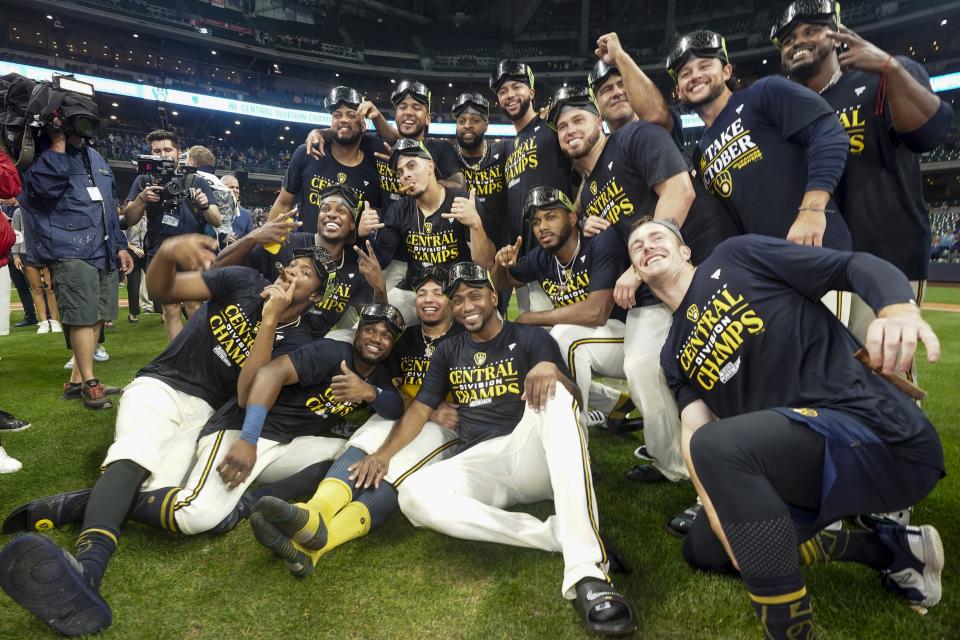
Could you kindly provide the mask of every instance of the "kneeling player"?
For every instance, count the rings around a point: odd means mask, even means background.
[[[498,251],[492,275],[498,291],[538,282],[555,307],[547,311],[531,311],[520,314],[515,323],[551,327],[550,334],[557,342],[575,381],[589,406],[584,407],[585,425],[589,427],[605,423],[607,416],[626,401],[617,390],[593,381],[593,375],[624,379],[624,340],[626,311],[614,304],[614,285],[627,266],[626,248],[621,236],[613,229],[588,238],[580,229],[575,207],[561,190],[541,186],[530,191],[524,203],[524,223],[539,243],[525,257],[519,257],[522,237]]]
[[[14,539],[0,554],[0,586],[16,601],[65,636],[98,632],[110,625],[113,614],[98,590],[107,566],[115,551],[121,527],[138,491],[179,484],[188,472],[199,432],[212,414],[236,392],[238,375],[260,326],[268,282],[251,268],[231,267],[204,272],[177,272],[177,268],[193,270],[211,266],[216,240],[200,235],[184,235],[166,240],[152,260],[147,275],[148,289],[156,301],[208,301],[162,353],[142,369],[127,388],[117,414],[115,437],[103,464],[106,469],[88,496],[69,494],[48,500],[51,518],[70,510],[62,498],[80,499],[83,523],[75,558],[43,536],[31,533]],[[310,340],[308,332],[299,330],[301,316],[323,295],[333,269],[326,251],[317,249],[302,257],[295,257],[281,278],[295,281],[289,305],[279,316],[278,343],[289,349]],[[31,519],[31,509],[24,509],[23,518]],[[63,523],[47,521],[47,527]]]
[[[926,344],[931,362],[939,357],[938,339],[920,315],[909,282],[895,267],[873,256],[799,245],[769,237],[750,235],[724,241],[702,265],[693,268],[678,229],[668,223],[652,221],[639,224],[630,235],[629,248],[634,266],[656,295],[676,312],[662,355],[662,364],[682,412],[684,454],[708,518],[698,517],[685,540],[684,555],[693,567],[710,570],[739,569],[767,638],[813,638],[812,611],[799,565],[832,560],[858,561],[880,571],[886,587],[912,603],[933,606],[940,600],[943,547],[933,526],[909,527],[882,525],[870,531],[819,531],[842,517],[871,512],[888,512],[916,503],[930,493],[944,473],[943,453],[937,433],[915,403],[891,381],[910,365],[918,338]],[[866,340],[870,363],[881,375],[862,365],[853,355],[862,346],[818,300],[829,289],[854,291],[878,313]]]
[[[565,566],[561,593],[573,602],[588,630],[597,633],[628,633],[636,627],[633,611],[623,596],[612,589],[607,575],[608,559],[600,535],[585,434],[578,423],[580,393],[567,372],[557,345],[543,329],[503,322],[497,314],[498,299],[486,270],[472,263],[458,263],[450,269],[446,291],[452,302],[454,316],[467,332],[446,340],[436,349],[417,399],[410,405],[381,448],[358,463],[354,469],[357,482],[365,487],[379,485],[389,468],[392,457],[414,438],[450,391],[459,407],[460,446],[456,455],[414,474],[399,488],[400,509],[415,526],[423,526],[461,538],[496,542],[563,553]],[[528,514],[505,510],[511,505],[535,502],[553,498],[557,515],[542,521]]]
[[[353,482],[351,467],[367,454],[376,452],[390,432],[394,421],[375,415],[351,437],[344,452],[337,460],[309,503],[293,505],[273,497],[262,498],[257,504],[251,523],[257,539],[285,560],[292,573],[299,577],[309,575],[321,557],[331,550],[380,526],[397,510],[397,489],[411,474],[450,455],[458,441],[455,434],[459,419],[456,405],[445,401],[434,411],[418,436],[391,459],[384,481],[377,487],[362,488]],[[462,332],[462,326],[453,323],[449,300],[443,293],[445,274],[442,267],[428,267],[414,284],[416,310],[420,325],[408,329],[395,345],[392,358],[396,375],[394,379],[407,403],[415,398],[428,369],[432,354],[443,341]]]

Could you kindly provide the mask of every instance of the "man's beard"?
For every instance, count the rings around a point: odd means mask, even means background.
[[[370,365],[377,365],[384,359],[379,356],[368,356],[361,347],[355,345],[353,349],[355,360],[359,360],[365,364]]]
[[[820,54],[819,48],[815,47],[809,59],[801,62],[795,66],[791,66],[788,70],[785,66],[785,72],[788,77],[802,82],[811,77],[821,70],[822,66],[826,63],[827,56]]]
[[[551,254],[554,254],[562,248],[567,242],[572,234],[572,229],[566,229],[565,232],[555,234],[557,238],[557,242],[555,246],[551,248],[543,248],[543,250]]]
[[[722,82],[714,86],[711,86],[710,91],[705,97],[694,101],[685,98],[681,99],[682,105],[693,108],[707,104],[712,102],[722,95],[726,85]]]
[[[363,135],[363,131],[358,131],[354,129],[351,129],[346,132],[346,137],[341,137],[344,135],[338,130],[334,136],[334,141],[338,144],[344,146],[351,146],[359,141]]]
[[[402,129],[400,125],[398,125],[398,130],[401,134],[401,136],[407,138],[416,139],[423,135],[426,128],[426,124],[416,123],[413,125],[415,127],[413,131],[409,133],[405,133]]]
[[[456,135],[457,141],[461,149],[472,151],[478,149],[482,146],[484,140],[485,134],[474,134],[474,138],[472,142],[466,142],[462,134],[459,131]]]
[[[585,144],[581,146],[580,151],[575,154],[569,155],[570,159],[578,159],[588,155],[597,144],[599,142],[602,131],[597,129],[587,139]]]
[[[530,108],[531,104],[531,99],[527,98],[520,101],[520,107],[518,111],[515,115],[506,110],[505,111],[508,118],[515,122],[523,118],[528,112]]]

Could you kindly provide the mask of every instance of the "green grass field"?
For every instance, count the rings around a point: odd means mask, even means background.
[[[576,638],[584,635],[574,610],[560,597],[561,557],[534,551],[457,540],[411,527],[399,513],[383,528],[326,556],[311,579],[297,581],[255,541],[245,523],[224,537],[178,537],[134,524],[126,526],[102,592],[113,608],[114,622],[103,638],[400,638]],[[614,578],[638,609],[641,638],[759,638],[761,632],[738,580],[693,574],[682,561],[680,541],[663,532],[665,518],[691,503],[694,493],[689,484],[638,486],[623,479],[640,437],[594,433],[591,440],[602,524],[634,564],[634,574]],[[32,429],[3,438],[7,451],[25,463],[22,472],[0,476],[0,515],[30,499],[92,485],[112,436],[115,411],[93,412],[58,398],[67,373],[62,367],[68,356],[60,335],[37,336],[30,327],[0,338],[1,407],[32,422]],[[943,602],[923,617],[883,590],[875,573],[858,566],[837,564],[810,568],[805,573],[813,599],[818,635],[823,638],[960,638],[960,573],[953,570],[960,539],[957,517],[960,481],[952,474],[914,511],[914,521],[938,525],[948,556]],[[920,383],[931,393],[925,407],[941,434],[950,471],[960,463],[960,314],[929,311],[926,315],[945,345],[940,364],[920,368]],[[122,385],[166,344],[158,315],[145,315],[137,325],[127,323],[123,312],[105,343],[112,359],[95,367],[104,383]],[[0,640],[57,637],[48,628],[0,593]],[[928,301],[960,303],[960,289],[930,288]],[[54,531],[52,539],[71,548],[76,529]],[[544,502],[528,508],[543,518],[552,506]]]

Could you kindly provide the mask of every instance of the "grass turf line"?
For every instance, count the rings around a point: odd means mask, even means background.
[[[576,638],[584,636],[573,609],[559,596],[562,560],[560,555],[457,540],[413,528],[399,513],[379,531],[326,555],[312,578],[298,582],[254,540],[246,523],[224,537],[178,537],[135,524],[126,525],[102,591],[111,605],[115,622],[103,638],[268,638],[308,634],[313,638]],[[690,504],[694,492],[689,485],[638,486],[623,479],[623,472],[635,463],[631,453],[640,441],[638,435],[618,437],[603,432],[590,434],[601,523],[635,565],[633,576],[615,576],[615,581],[637,607],[642,638],[757,638],[761,634],[742,588],[737,580],[693,574],[683,563],[679,542],[662,531],[666,517]],[[69,356],[59,335],[35,336],[33,327],[0,338],[0,407],[32,422],[32,429],[3,437],[6,450],[25,464],[22,472],[0,476],[0,516],[26,500],[92,485],[112,436],[115,410],[95,412],[59,399],[59,388],[69,375],[62,367]],[[914,521],[938,526],[948,555],[943,602],[923,618],[881,589],[876,573],[861,567],[840,564],[808,568],[804,573],[812,596],[818,634],[825,638],[950,638],[960,629],[957,593],[960,575],[950,569],[960,542],[957,518],[960,483],[949,475],[915,511]],[[931,394],[924,406],[942,436],[948,469],[955,469],[960,456],[960,401],[956,393],[960,371],[960,313],[926,312],[945,348],[940,364],[920,367],[920,383]],[[111,359],[94,367],[106,384],[123,385],[166,344],[158,315],[143,315],[135,326],[120,316],[106,343]],[[51,638],[59,636],[0,594],[0,638]],[[71,549],[77,530],[72,528],[51,533],[53,540]],[[527,508],[542,518],[552,511],[548,502]]]

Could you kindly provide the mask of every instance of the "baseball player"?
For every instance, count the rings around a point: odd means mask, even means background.
[[[316,340],[292,352],[270,359],[278,315],[289,302],[293,290],[287,285],[274,285],[263,313],[260,330],[238,381],[237,396],[218,410],[202,429],[191,458],[197,462],[180,485],[163,487],[139,494],[133,509],[133,519],[175,532],[192,535],[212,530],[234,510],[245,490],[259,478],[267,481],[284,479],[317,462],[333,460],[344,448],[350,434],[348,417],[368,407],[385,419],[397,419],[403,411],[402,402],[383,363],[387,359],[403,325],[396,310],[386,305],[371,304],[363,307],[359,326],[352,344],[328,339]],[[219,479],[210,472],[216,469]]]
[[[561,147],[584,177],[579,201],[584,215],[584,235],[598,233],[612,227],[622,246],[626,248],[626,237],[633,222],[646,213],[684,225],[695,194],[685,161],[670,135],[661,127],[641,120],[627,125],[604,137],[596,105],[585,88],[567,87],[557,92],[552,103],[549,122],[556,128]],[[643,482],[676,481],[688,478],[679,447],[680,427],[674,399],[666,385],[659,364],[659,355],[670,321],[670,312],[640,281],[632,268],[627,268],[615,283],[613,294],[618,306],[627,311],[624,333],[624,372],[633,402],[639,406],[644,418],[644,440],[653,464],[638,466],[628,473],[629,478]]]
[[[401,138],[392,150],[391,164],[409,194],[392,204],[382,218],[376,211],[368,209],[361,215],[358,234],[363,239],[376,232],[374,247],[379,264],[388,264],[400,250],[405,250],[408,267],[406,276],[394,289],[388,290],[388,299],[412,325],[416,320],[412,282],[418,279],[423,268],[428,265],[449,265],[469,257],[484,265],[492,265],[495,249],[485,232],[482,221],[482,205],[477,205],[475,194],[441,186],[437,180],[433,158],[422,142]]]
[[[840,24],[840,6],[832,0],[790,3],[771,31],[771,40],[780,49],[782,68],[788,77],[819,93],[835,111],[849,138],[849,152],[845,170],[837,190],[837,201],[849,225],[855,250],[872,253],[896,265],[912,283],[918,303],[922,304],[929,261],[931,231],[922,192],[919,155],[940,145],[949,131],[952,117],[951,106],[932,92],[928,75],[922,65],[909,58],[886,53]],[[859,340],[865,341],[867,328],[876,316],[864,301],[854,296],[851,303],[849,328]]]
[[[447,398],[432,412],[422,431],[391,460],[383,482],[377,487],[362,488],[355,484],[351,468],[356,462],[379,448],[391,431],[394,422],[375,415],[354,434],[311,500],[303,504],[291,505],[284,501],[268,497],[257,503],[251,523],[256,538],[286,562],[289,570],[297,577],[309,575],[321,557],[339,545],[366,534],[386,521],[398,508],[397,491],[402,483],[415,472],[450,455],[457,444],[456,429],[459,423],[458,408]],[[449,301],[443,293],[445,274],[442,267],[429,267],[416,284],[416,307],[420,325],[407,330],[397,342],[391,355],[394,382],[408,405],[417,394],[429,368],[431,355],[442,342],[462,332],[462,327],[453,322]]]
[[[380,127],[389,126],[375,107],[354,88],[339,86],[331,89],[325,100],[325,104],[331,115],[332,121],[326,140],[309,141],[295,150],[285,173],[281,189],[268,215],[268,221],[283,217],[297,205],[303,232],[312,233],[320,231],[317,224],[322,192],[327,188],[338,185],[351,192],[353,202],[360,204],[367,202],[374,208],[381,209],[382,198],[376,160],[373,153],[363,148],[365,118],[369,117]],[[311,144],[317,144],[323,153],[315,152]]]
[[[364,303],[373,302],[385,303],[387,298],[385,277],[369,247],[364,250],[351,244],[355,238],[357,202],[352,190],[342,185],[333,185],[320,191],[316,227],[316,233],[296,231],[298,223],[288,217],[275,219],[256,229],[220,252],[213,266],[244,265],[254,268],[268,279],[275,279],[277,272],[276,264],[286,264],[294,251],[311,246],[322,246],[336,263],[336,284],[330,294],[316,305],[307,317],[314,335],[352,342],[357,319],[355,309]],[[276,253],[269,252],[264,245],[277,242],[280,246]],[[370,209],[369,203],[363,202],[363,209]]]
[[[496,94],[499,107],[514,124],[516,135],[512,142],[507,144],[508,154],[503,172],[507,188],[507,221],[503,238],[509,243],[518,236],[524,237],[523,253],[537,245],[523,225],[523,205],[526,195],[533,189],[540,186],[556,188],[569,196],[573,193],[571,165],[569,161],[561,151],[555,133],[539,115],[533,105],[535,94],[535,79],[532,69],[523,62],[508,59],[500,62],[490,78],[490,88]],[[524,311],[540,311],[552,308],[548,298],[535,286],[517,290],[519,310]]]
[[[608,416],[626,402],[618,390],[592,381],[594,376],[624,379],[624,351],[623,346],[625,311],[614,304],[613,286],[627,264],[625,244],[615,231],[604,232],[592,237],[585,236],[579,227],[575,206],[563,192],[547,187],[531,190],[526,199],[524,221],[539,245],[521,258],[522,237],[498,251],[492,275],[497,290],[521,286],[529,282],[538,282],[555,307],[549,311],[521,313],[513,322],[550,327],[550,334],[557,342],[582,396],[589,399],[582,418],[586,427],[602,425]]]
[[[213,263],[216,239],[190,233],[166,240],[154,256],[146,276],[151,297],[159,301],[208,300],[160,355],[141,369],[126,390],[117,415],[115,439],[103,461],[104,472],[90,493],[74,558],[46,537],[32,533],[16,538],[0,552],[0,585],[12,599],[65,636],[99,632],[111,624],[111,609],[99,592],[104,573],[116,549],[121,527],[138,491],[178,485],[189,470],[198,435],[215,410],[236,393],[238,374],[248,357],[262,320],[265,292],[270,283],[251,268],[235,267],[198,272]],[[310,340],[309,332],[302,328],[302,314],[324,295],[331,271],[329,256],[319,248],[294,259],[285,271],[284,279],[296,281],[290,304],[278,317],[277,341],[280,349],[293,349]],[[55,504],[48,509],[52,515],[60,511]],[[47,521],[46,527],[61,524]]]
[[[393,456],[415,437],[449,392],[459,407],[460,444],[455,455],[414,474],[399,489],[400,508],[412,523],[460,538],[502,543],[563,553],[565,566],[562,587],[563,596],[572,601],[589,633],[629,634],[637,624],[627,599],[613,589],[606,573],[608,559],[598,531],[598,519],[585,434],[578,423],[580,391],[570,379],[557,345],[542,328],[503,322],[497,312],[497,296],[487,270],[473,263],[459,263],[450,268],[446,293],[451,299],[454,317],[467,331],[438,345],[420,391],[381,447],[354,466],[356,484],[366,487],[379,485],[390,467]],[[509,506],[553,498],[557,514],[543,521],[528,514],[504,510]]]
[[[640,223],[629,238],[631,261],[651,288],[675,312],[661,362],[681,410],[684,433],[684,454],[708,518],[698,517],[684,543],[684,555],[694,568],[739,570],[767,639],[814,637],[812,611],[799,564],[847,559],[879,570],[886,588],[915,604],[931,607],[940,600],[943,548],[935,528],[879,525],[875,530],[818,531],[840,518],[870,511],[888,511],[916,503],[930,492],[944,474],[943,451],[935,429],[903,389],[911,386],[901,374],[910,364],[918,339],[926,344],[930,361],[939,359],[939,341],[917,310],[915,297],[904,275],[889,263],[865,253],[839,252],[751,234],[724,241],[700,267],[693,267],[678,228],[664,221]],[[854,357],[861,345],[819,301],[828,289],[855,291],[879,315],[868,331],[866,363]]]

